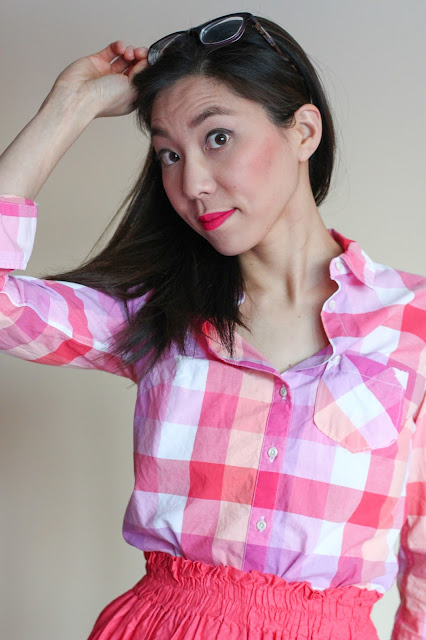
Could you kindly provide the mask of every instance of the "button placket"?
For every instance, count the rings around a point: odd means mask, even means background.
[[[275,446],[271,446],[268,450],[267,453],[269,457],[269,461],[272,463],[278,454],[278,451],[276,447]]]
[[[261,516],[260,520],[257,521],[256,525],[257,529],[261,532],[265,530],[267,526],[265,521],[264,516]]]

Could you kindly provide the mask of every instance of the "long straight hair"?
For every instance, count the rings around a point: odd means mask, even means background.
[[[144,359],[144,374],[148,373],[173,343],[185,354],[188,335],[201,333],[204,320],[212,324],[224,346],[232,356],[234,352],[234,331],[236,324],[247,328],[239,306],[244,284],[238,256],[223,256],[182,220],[172,207],[163,188],[161,170],[151,145],[140,174],[105,231],[81,266],[67,272],[44,276],[45,280],[59,280],[79,283],[96,289],[123,301],[127,323],[116,333],[110,346],[111,353],[131,364]],[[323,201],[329,190],[335,155],[335,135],[330,108],[319,78],[307,55],[296,41],[283,29],[274,23],[259,17],[259,21],[268,31],[291,62],[287,63],[254,28],[249,26],[239,40],[229,45],[211,49],[202,45],[192,32],[167,48],[159,60],[132,78],[137,95],[133,104],[140,129],[149,135],[153,103],[159,92],[171,86],[183,77],[197,75],[218,80],[238,95],[263,105],[267,115],[275,125],[285,128],[293,124],[295,111],[309,101],[318,107],[322,118],[322,136],[319,146],[309,160],[309,175],[312,192],[317,206]],[[109,243],[92,258],[93,253],[124,209],[124,213]],[[134,304],[130,313],[129,301],[145,296],[142,304]]]

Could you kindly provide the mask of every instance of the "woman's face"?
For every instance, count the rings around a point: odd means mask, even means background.
[[[261,244],[282,224],[277,224],[295,205],[300,189],[305,188],[299,179],[300,156],[297,135],[292,128],[284,130],[273,124],[260,104],[236,95],[223,83],[200,76],[187,76],[158,94],[153,105],[151,124],[153,145],[161,163],[163,185],[173,208],[183,220],[224,255],[239,255]],[[207,222],[200,216],[229,213]]]

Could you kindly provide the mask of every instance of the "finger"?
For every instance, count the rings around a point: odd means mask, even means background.
[[[118,56],[122,55],[125,50],[126,50],[126,46],[125,42],[121,40],[118,40],[112,43],[111,43],[106,47],[102,50],[93,55],[99,56],[106,61],[110,62]]]
[[[123,73],[125,74],[123,75],[127,75],[130,81],[131,81],[134,76],[135,75],[140,72],[144,70],[148,65],[146,58],[143,59],[136,63]]]
[[[122,55],[123,59],[131,61],[137,61],[142,60],[147,58],[148,52],[148,47],[140,47],[136,48],[131,46],[128,46]]]
[[[137,48],[132,48],[133,58],[127,68],[123,69],[123,62],[118,60],[117,70],[124,71],[124,74],[130,78],[136,73],[142,70],[147,66],[148,47],[139,47]],[[126,55],[127,51],[123,53],[123,59]],[[131,53],[129,52],[128,56],[131,57]]]
[[[130,60],[134,60],[135,55],[134,52],[134,47],[132,46],[127,46],[125,50],[122,55],[123,58],[130,61]]]
[[[111,63],[111,71],[115,73],[120,73],[126,70],[129,66],[133,64],[135,60],[134,49],[131,45],[124,50],[123,54]]]
[[[113,63],[110,64],[110,68],[108,72],[106,73],[121,73],[127,69],[131,63],[130,62],[125,60],[120,56],[120,57],[116,59]]]
[[[134,48],[132,45],[126,46],[125,41],[119,40],[110,44],[95,55],[110,63],[110,70],[114,73],[122,73],[131,68],[132,64],[136,59],[141,60],[146,59],[148,51],[147,47],[143,47]]]
[[[135,57],[139,59],[142,59],[147,57],[148,51],[148,47],[142,46],[135,49],[134,48]]]

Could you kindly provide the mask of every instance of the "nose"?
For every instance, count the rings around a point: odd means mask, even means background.
[[[205,158],[198,153],[197,155],[186,157],[183,163],[182,176],[182,190],[185,196],[191,200],[195,200],[205,195],[212,194],[215,188],[215,180],[211,168]]]

